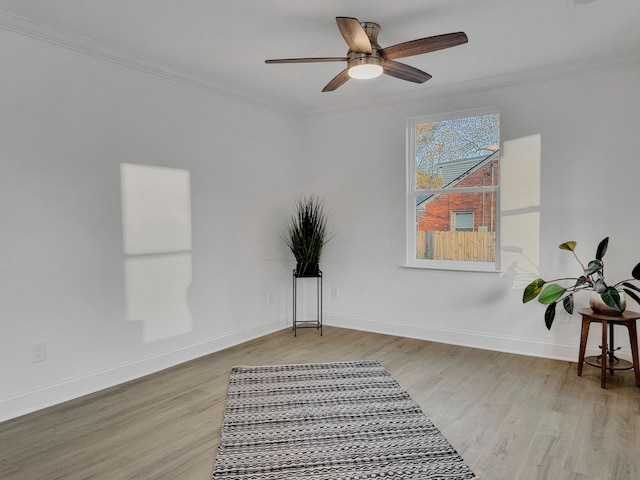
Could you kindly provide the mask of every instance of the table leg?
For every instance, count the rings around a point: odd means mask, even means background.
[[[588,336],[590,324],[591,323],[587,317],[583,316],[582,321],[582,328],[580,344],[578,366],[577,371],[577,375],[580,376],[582,375],[583,366],[584,362],[586,347]]]
[[[604,319],[602,322],[602,344],[601,349],[602,347],[601,368],[601,388],[605,388],[606,384],[606,380],[607,360],[608,357],[607,352],[607,323]]]
[[[633,366],[635,377],[636,387],[640,387],[640,369],[638,348],[637,339],[637,330],[635,321],[627,324],[629,332],[630,342],[632,353]]]

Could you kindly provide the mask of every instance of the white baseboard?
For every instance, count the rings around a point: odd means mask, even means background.
[[[24,392],[5,398],[0,398],[0,422],[14,418],[132,380],[223,349],[227,348],[282,329],[283,321],[277,320],[236,331],[154,356],[115,366],[104,370],[58,382],[48,386]]]
[[[407,324],[391,323],[380,320],[332,314],[328,313],[323,316],[325,325],[377,333],[468,347],[566,361],[577,362],[579,351],[579,337],[575,344],[553,343],[543,342],[529,339],[506,336],[487,335],[480,333]],[[587,346],[586,355],[600,355],[599,348]],[[632,353],[621,350],[622,356],[630,356]]]
[[[244,342],[282,329],[291,324],[290,319],[273,321],[243,330],[237,331],[155,356],[120,365],[84,376],[71,379],[9,397],[0,399],[0,422],[4,421],[135,379],[176,365]],[[579,345],[577,338],[575,344],[557,344],[506,336],[485,335],[480,333],[406,324],[392,323],[381,320],[324,313],[324,325],[383,334],[503,352],[575,362],[577,361]],[[601,352],[594,347],[587,347],[587,355],[597,355]],[[630,352],[622,350],[622,356],[630,356]]]

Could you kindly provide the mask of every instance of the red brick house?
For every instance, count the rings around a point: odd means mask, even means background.
[[[467,187],[498,185],[499,173],[499,150],[488,156],[458,160],[440,164],[440,173],[443,178],[443,188],[452,190],[450,192],[418,198],[417,213],[417,231],[483,231],[494,232],[496,224],[496,197],[494,192],[455,192],[456,188]]]

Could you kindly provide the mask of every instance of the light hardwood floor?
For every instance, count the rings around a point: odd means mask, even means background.
[[[300,330],[296,339],[288,329],[194,360],[159,373],[0,424],[0,478],[4,480],[154,479],[207,480],[211,477],[225,403],[229,369],[236,364],[259,365],[375,359],[383,364],[455,447],[475,473],[483,480],[516,480],[533,479],[556,480],[635,480],[640,478],[640,390],[634,386],[632,371],[618,372],[601,390],[598,369],[586,366],[582,377],[576,376],[576,363],[521,356],[343,329],[326,327],[323,338],[314,330]]]

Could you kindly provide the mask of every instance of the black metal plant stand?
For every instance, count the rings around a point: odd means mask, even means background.
[[[320,335],[322,336],[322,286],[322,273],[319,269],[314,275],[299,275],[297,269],[293,269],[293,328],[294,336],[297,336],[297,328],[314,328],[320,331]],[[297,282],[299,278],[316,278],[317,310],[317,316],[315,320],[297,320]]]

